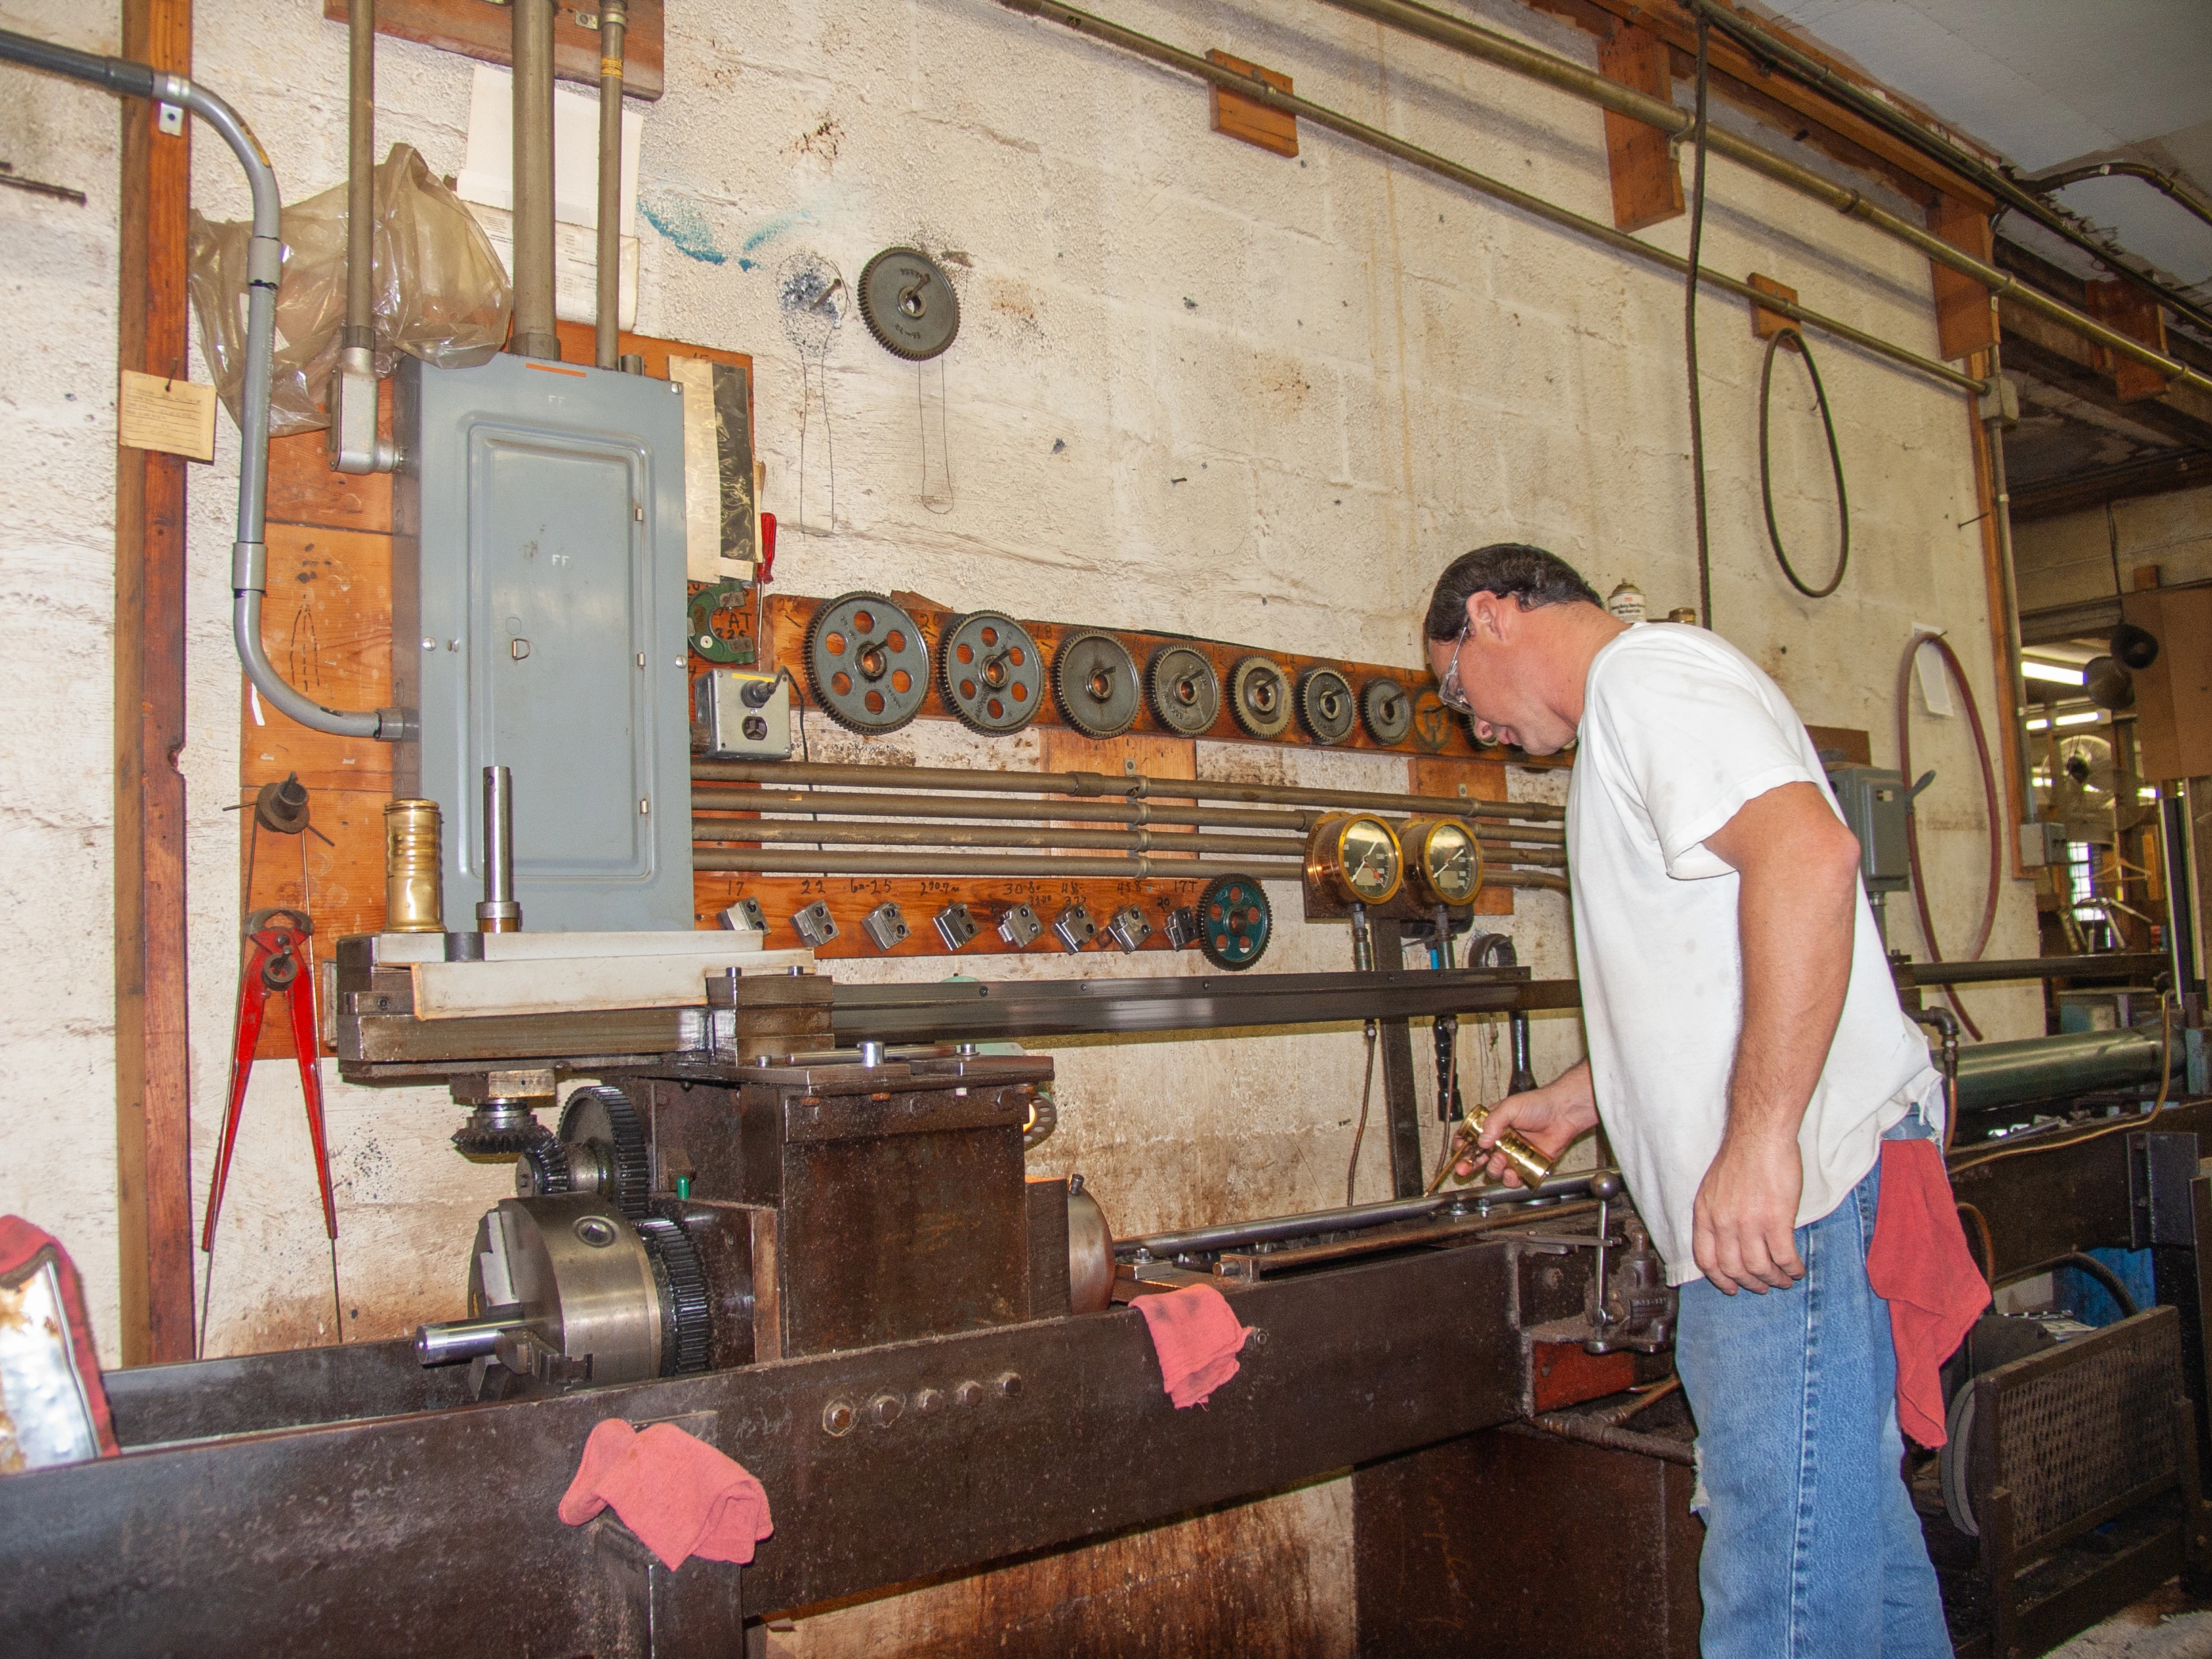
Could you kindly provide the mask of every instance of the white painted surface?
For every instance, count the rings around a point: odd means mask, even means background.
[[[1413,665],[1427,588],[1450,556],[1491,538],[1534,539],[1576,562],[1601,592],[1632,577],[1657,613],[1695,601],[1677,283],[1314,131],[1291,161],[1208,133],[1204,90],[992,5],[785,0],[674,9],[662,99],[641,141],[640,321],[645,332],[755,354],[759,441],[787,592],[904,586],[953,604],[1100,625],[1176,629],[1271,647]],[[117,1343],[109,876],[115,112],[107,98],[8,70],[0,150],[23,172],[86,187],[88,209],[0,191],[0,271],[14,314],[0,356],[14,455],[0,489],[0,635],[13,665],[0,732],[0,847],[14,875],[0,1073],[15,1105],[0,1160],[0,1203],[59,1232],[83,1270],[104,1353]],[[1835,601],[1804,602],[1784,586],[1763,540],[1755,443],[1759,349],[1735,306],[1707,298],[1703,333],[1718,619],[1819,724],[1869,728],[1876,762],[1892,760],[1898,671],[1915,620],[1947,627],[1989,709],[1991,653],[1963,398],[1834,346],[1819,348],[1855,502],[1853,574]],[[1259,1040],[1059,1044],[1060,1129],[1031,1159],[1037,1174],[1082,1169],[1121,1233],[1340,1200],[1362,1073],[1354,1025]],[[1121,0],[1116,16],[1197,51],[1217,43],[1295,75],[1298,89],[1601,219],[1609,214],[1599,116],[1568,99],[1316,7]],[[445,1145],[462,1115],[440,1091],[348,1088],[325,1066],[349,1334],[381,1335],[460,1310],[465,1240],[510,1172],[462,1162]],[[191,492],[188,745],[195,1180],[203,1191],[221,1111],[236,969],[240,679],[227,638],[236,435],[226,422]],[[295,1077],[281,1064],[256,1073],[222,1225],[210,1351],[330,1340],[327,1268]],[[245,112],[295,198],[337,183],[344,164],[344,30],[298,0],[201,0],[195,73]],[[1932,354],[1936,339],[1924,262],[1716,160],[1706,257],[1797,286],[1808,303]],[[960,342],[921,370],[884,354],[850,318],[806,371],[777,305],[779,265],[801,252],[833,260],[849,284],[872,252],[903,241],[938,250],[964,292]],[[1966,723],[1920,721],[1915,761],[1940,773],[1920,811],[1939,927],[1955,945],[1980,910],[1984,820]],[[442,175],[461,166],[473,65],[423,47],[380,45],[380,147],[404,137]],[[1826,465],[1808,392],[1791,380],[1778,404],[1776,462],[1784,533],[1816,549],[1832,534]],[[1402,786],[1403,763],[1382,757],[1208,745],[1201,763],[1373,788]],[[1034,765],[1037,744],[920,725],[867,749],[871,759]],[[1267,971],[1347,966],[1344,929],[1290,924],[1296,895],[1273,888],[1284,928]],[[1527,894],[1511,930],[1539,975],[1571,971],[1561,899]],[[210,218],[243,214],[243,181],[204,133],[195,139],[195,201]],[[112,50],[68,0],[9,0],[4,26]],[[1081,962],[1042,953],[958,963],[989,976],[1127,971],[1118,952]],[[1589,64],[1595,46],[1557,21],[1494,0],[1486,16]],[[1506,1074],[1496,1028],[1469,1021],[1461,1038],[1469,1085],[1495,1099]],[[1993,1038],[2039,1030],[2033,992],[1971,993]],[[2008,881],[1993,955],[2034,952],[2028,888]],[[1571,1016],[1537,1020],[1537,1068],[1549,1076],[1580,1052]],[[1379,1084],[1357,1190],[1387,1189]],[[863,746],[810,717],[816,758]],[[1516,793],[1558,799],[1559,774],[1515,774]],[[840,971],[877,981],[915,969],[878,962]],[[1681,220],[1647,234],[1679,252]],[[1892,939],[1919,951],[1903,906]]]

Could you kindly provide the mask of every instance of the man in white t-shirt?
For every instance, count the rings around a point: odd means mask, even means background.
[[[1541,755],[1577,744],[1566,818],[1574,930],[1589,1060],[1491,1110],[1484,1145],[1511,1127],[1552,1156],[1602,1121],[1632,1198],[1682,1295],[1675,1359],[1698,1430],[1705,1654],[1711,1659],[1845,1655],[1911,1659],[1951,1653],[1933,1573],[1904,1480],[1888,1308],[1866,1281],[1883,1137],[1936,1128],[1942,1095],[1923,1037],[1901,1010],[1858,876],[1859,847],[1839,817],[1803,725],[1773,681],[1728,642],[1696,626],[1620,623],[1571,567],[1540,549],[1499,544],[1457,558],[1436,584],[1424,632],[1444,702],[1468,714],[1480,734]]]

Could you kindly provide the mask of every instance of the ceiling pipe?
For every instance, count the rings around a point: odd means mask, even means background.
[[[1708,122],[1705,141],[1709,150],[1914,248],[1929,259],[2172,380],[2212,393],[2212,380],[2140,341],[2061,302],[1872,203],[1864,195]],[[1537,81],[1686,142],[1695,124],[1693,115],[1663,99],[1640,92],[1578,64],[1410,0],[1322,0],[1328,4]],[[1723,14],[1707,8],[1716,22]]]
[[[398,457],[393,441],[379,435],[379,398],[374,357],[374,0],[352,0],[349,14],[349,157],[347,229],[347,301],[340,355],[329,380],[326,395],[328,464],[332,471],[352,475],[392,471]]]
[[[624,76],[623,60],[626,9],[621,0],[603,0],[599,11],[601,49],[596,263],[595,363],[602,370],[619,368],[620,216]]]
[[[999,0],[1008,9],[1050,21],[1168,68],[1188,74],[1258,104],[1291,114],[1551,223],[1682,276],[1689,271],[1688,260],[1602,222],[1581,216],[1334,110],[1282,91],[1256,76],[1243,74],[1055,0]],[[1979,393],[1984,382],[1938,361],[1700,264],[1699,281],[1951,387]]]
[[[512,0],[513,113],[513,254],[514,321],[509,352],[526,358],[558,362],[562,356],[556,326],[553,149],[553,53],[554,0]]]
[[[252,208],[247,258],[247,313],[241,384],[242,413],[239,491],[233,568],[234,641],[246,672],[261,697],[284,715],[309,728],[341,736],[396,741],[406,734],[402,710],[351,713],[325,708],[289,685],[269,659],[261,641],[260,619],[266,584],[265,516],[269,428],[276,294],[282,273],[281,197],[273,169],[251,130],[225,100],[188,79],[134,61],[79,52],[11,32],[0,31],[0,58],[105,88],[109,92],[187,109],[208,125],[231,149],[248,177]]]

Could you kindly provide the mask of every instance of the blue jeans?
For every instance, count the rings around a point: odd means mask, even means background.
[[[1887,1304],[1872,1291],[1865,1272],[1879,1194],[1879,1163],[1833,1212],[1795,1233],[1806,1276],[1790,1289],[1727,1296],[1702,1277],[1681,1286],[1675,1362],[1698,1429],[1699,1506],[1708,1528],[1698,1568],[1704,1608],[1700,1649],[1706,1659],[1948,1659],[1953,1651],[1922,1530],[1901,1474],[1903,1447],[1894,1406],[1895,1361]]]

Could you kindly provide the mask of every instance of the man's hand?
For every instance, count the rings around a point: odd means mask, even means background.
[[[1585,1060],[1544,1087],[1509,1097],[1487,1109],[1487,1117],[1479,1141],[1480,1150],[1492,1149],[1507,1130],[1516,1130],[1547,1158],[1556,1159],[1576,1137],[1596,1126],[1598,1121],[1589,1066]],[[1502,1155],[1493,1152],[1484,1160],[1478,1151],[1463,1150],[1454,1171],[1462,1180],[1474,1177],[1479,1163],[1486,1166],[1492,1179],[1504,1179],[1508,1185],[1522,1184]]]
[[[1699,1188],[1693,1209],[1693,1255],[1698,1267],[1717,1288],[1732,1296],[1741,1288],[1763,1294],[1768,1288],[1784,1289],[1804,1275],[1805,1268],[1795,1248],[1794,1231],[1802,1185],[1802,1158],[1794,1134],[1732,1133],[1726,1135]]]

